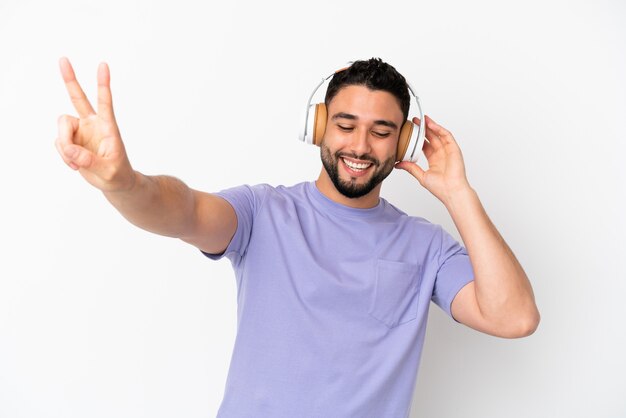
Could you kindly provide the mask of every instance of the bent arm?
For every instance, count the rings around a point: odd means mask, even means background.
[[[531,285],[522,267],[509,247],[488,217],[475,191],[468,187],[451,194],[446,206],[466,246],[475,275],[475,280],[464,287],[456,296],[450,308],[455,319],[477,330],[501,337],[510,338],[522,337],[532,334],[538,326],[540,315],[536,305]]]
[[[130,222],[143,229],[157,234],[181,239],[208,253],[218,254],[226,249],[237,227],[237,219],[234,209],[227,201],[217,196],[191,189],[179,179],[168,176],[147,176],[135,170],[134,183],[129,189],[109,192],[105,190],[104,195],[115,208]]]
[[[483,332],[498,336],[512,338],[529,335],[537,328],[540,318],[531,285],[522,267],[511,250],[488,217],[475,191],[471,188],[467,179],[461,151],[452,134],[429,117],[425,115],[426,129],[426,139],[423,148],[429,167],[426,171],[416,164],[404,161],[395,166],[408,171],[428,190],[446,206],[465,244],[474,272],[474,280],[462,288],[453,300],[451,307],[452,315],[457,321]],[[421,120],[414,118],[414,122],[419,124]]]

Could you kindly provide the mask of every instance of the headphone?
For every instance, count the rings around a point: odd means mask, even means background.
[[[320,146],[326,128],[327,116],[327,110],[324,103],[311,104],[313,97],[319,88],[336,74],[345,70],[350,67],[346,67],[336,71],[323,79],[315,88],[309,98],[304,117],[304,125],[302,130],[299,135],[299,139],[305,143]],[[409,120],[405,121],[400,132],[396,154],[396,161],[406,161],[417,162],[421,149],[424,143],[425,131],[422,127],[424,119],[424,115],[418,98],[407,81],[407,86],[410,93],[414,98],[417,105],[420,117],[421,125],[416,124]]]

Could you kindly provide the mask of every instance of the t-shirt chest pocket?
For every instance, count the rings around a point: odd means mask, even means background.
[[[368,312],[370,315],[390,328],[412,321],[417,317],[419,290],[421,279],[421,266],[417,264],[379,259],[375,262],[375,275]]]

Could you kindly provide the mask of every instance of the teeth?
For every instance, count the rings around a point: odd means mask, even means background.
[[[372,164],[370,163],[356,163],[349,161],[344,158],[345,159],[342,159],[347,166],[354,170],[363,170],[367,168]]]

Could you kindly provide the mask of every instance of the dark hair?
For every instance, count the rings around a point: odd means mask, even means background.
[[[401,74],[396,71],[394,67],[384,62],[379,58],[372,58],[368,60],[362,60],[356,61],[349,67],[336,73],[331,80],[327,89],[325,97],[326,108],[342,87],[350,85],[362,85],[372,90],[382,90],[390,93],[397,99],[404,116],[404,120],[408,119],[408,115],[410,104],[410,98],[406,80]]]

